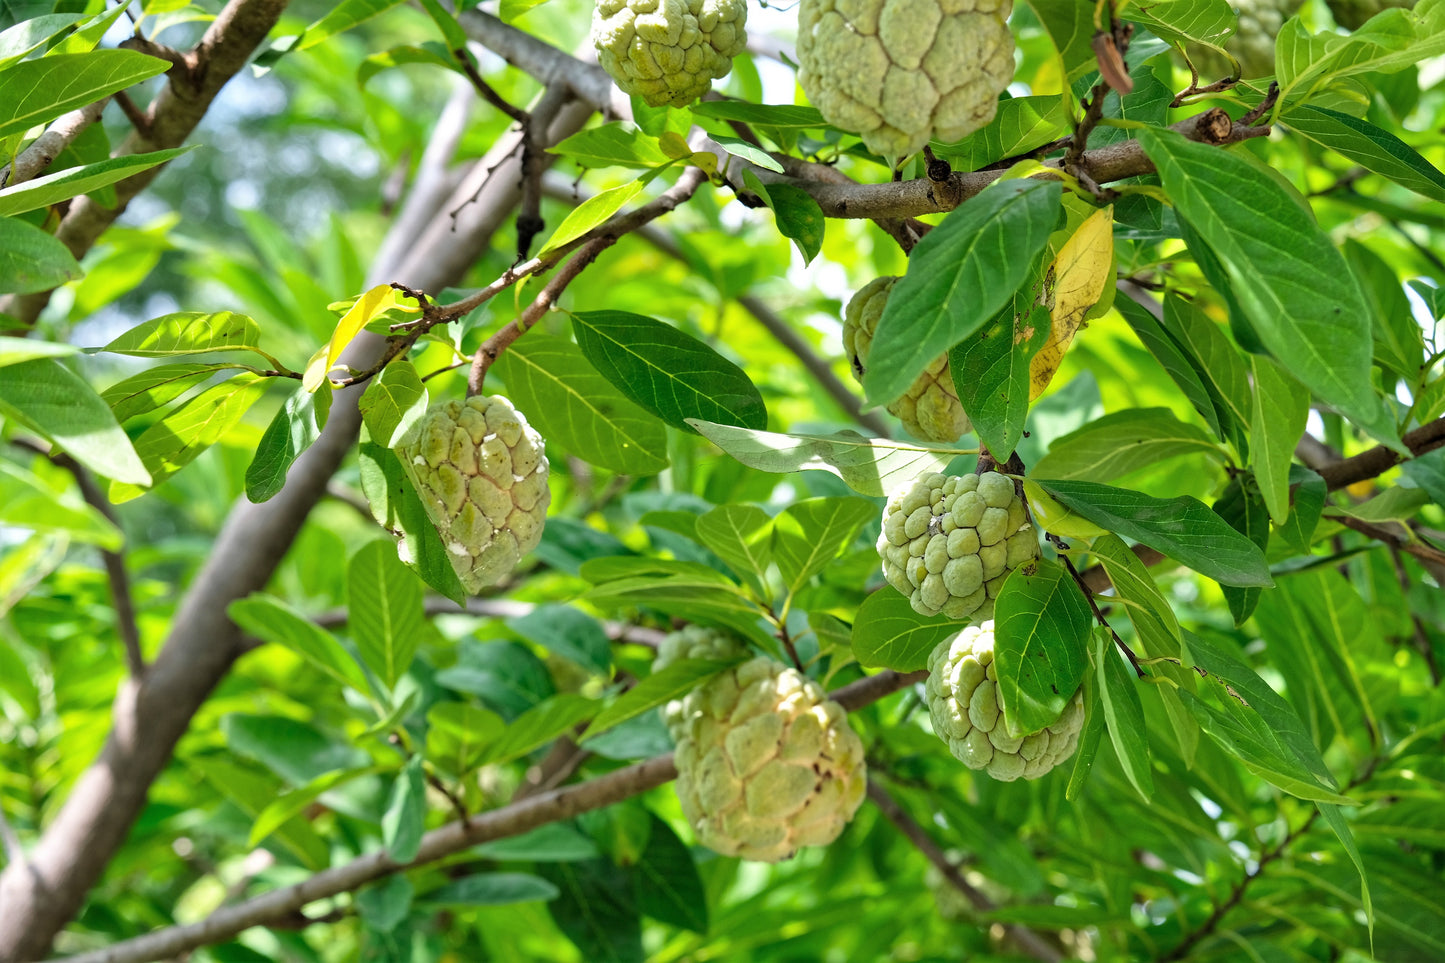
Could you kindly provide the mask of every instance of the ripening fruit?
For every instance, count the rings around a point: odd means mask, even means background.
[[[673,663],[689,659],[719,661],[730,661],[743,657],[748,651],[745,643],[729,633],[710,627],[694,624],[665,636],[660,644],[652,668],[654,673],[661,671]],[[675,742],[680,740],[679,727],[683,718],[684,698],[669,700],[661,709],[663,720]]]
[[[1389,8],[1403,8],[1410,9],[1415,6],[1415,0],[1326,0],[1337,24],[1349,30],[1358,30],[1367,20]]]
[[[451,401],[433,404],[395,449],[442,541],[463,588],[474,594],[504,578],[540,540],[551,495],[547,483],[549,467],[542,438],[505,397],[476,395],[463,402]]]
[[[602,66],[624,92],[641,96],[650,106],[685,106],[710,90],[712,80],[729,74],[733,58],[745,48],[746,0],[599,0],[593,14],[592,39]]]
[[[701,843],[723,854],[772,863],[791,857],[800,847],[826,845],[836,839],[860,806],[867,787],[863,745],[848,723],[843,707],[828,699],[819,685],[796,670],[760,656],[716,676],[684,698],[675,757],[678,771],[676,789],[684,814]]]

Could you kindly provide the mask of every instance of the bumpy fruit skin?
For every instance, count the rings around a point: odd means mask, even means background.
[[[998,701],[994,651],[994,627],[992,621],[965,628],[954,638],[939,645],[930,656],[925,694],[934,731],[947,743],[952,754],[971,769],[983,769],[999,781],[1039,778],[1070,757],[1075,752],[1084,720],[1082,690],[1076,692],[1057,721],[1043,730],[1020,737],[1007,734]]]
[[[933,361],[901,397],[888,406],[887,410],[898,417],[913,436],[921,440],[940,442],[952,442],[971,429],[971,424],[958,399],[947,358],[945,353]],[[858,291],[846,306],[842,334],[845,351],[854,374],[860,382],[865,374],[874,336],[893,286],[901,278],[887,276],[875,279]]]
[[[650,106],[685,106],[709,90],[712,79],[724,77],[730,71],[732,60],[746,46],[746,0],[599,0],[593,14],[592,39],[602,66],[624,92],[641,96]]]
[[[1386,9],[1393,8],[1403,8],[1410,9],[1415,6],[1415,0],[1326,0],[1337,24],[1349,30],[1356,30],[1372,17]]]
[[[1013,40],[1007,25],[1012,0],[800,0],[797,50],[800,84],[810,100],[831,124],[860,134],[869,150],[884,157],[901,158],[922,149],[931,138],[953,142],[986,125],[995,116],[997,97],[1014,78]]]
[[[934,473],[919,478],[894,492],[886,503],[877,546],[886,580],[909,599],[915,611],[928,617],[942,612],[951,618],[982,621],[992,616],[994,600],[1010,572],[1040,556],[1037,539],[1011,478],[997,472],[957,476]]]
[[[1225,44],[1226,50],[1239,61],[1242,78],[1255,78],[1274,74],[1276,39],[1285,21],[1295,13],[1302,4],[1302,0],[1234,0],[1238,21],[1236,31]],[[1195,58],[1195,64],[1202,74],[1200,82],[1207,82],[1213,74],[1226,75],[1230,68],[1226,61],[1211,50]]]
[[[537,546],[542,534],[550,495],[543,439],[507,399],[497,396],[473,396],[464,402],[448,401],[432,405],[396,448],[396,453],[415,486],[463,586],[473,594],[503,578],[514,569],[523,555]]]
[[[683,812],[701,843],[725,855],[772,863],[789,858],[802,846],[831,844],[860,807],[867,786],[862,742],[848,724],[843,707],[828,699],[819,685],[802,674],[771,659],[759,657],[715,677],[685,697],[675,758],[678,771],[676,787]]]
[[[659,672],[676,662],[688,659],[728,661],[742,657],[748,652],[745,643],[733,635],[713,628],[694,624],[665,636],[660,645],[652,667],[654,672]],[[667,702],[660,710],[664,721],[675,742],[680,740],[680,724],[683,718],[684,699],[675,699]]]

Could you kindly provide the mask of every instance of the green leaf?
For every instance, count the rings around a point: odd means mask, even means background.
[[[357,70],[357,86],[364,88],[375,75],[385,70],[412,64],[426,64],[460,72],[456,63],[449,51],[437,44],[428,43],[419,46],[409,45],[399,45],[368,56]]]
[[[1149,311],[1129,298],[1116,298],[1115,306],[1147,349],[1207,423],[1217,438],[1224,440],[1234,433],[1229,428],[1234,427],[1229,410],[1215,404],[1213,393],[1206,386],[1200,362],[1193,357],[1187,346],[1179,341]]]
[[[547,699],[529,709],[510,723],[501,737],[491,744],[481,760],[483,764],[504,763],[523,756],[567,733],[583,721],[597,714],[600,705],[597,701],[573,693],[563,693]]]
[[[567,823],[549,823],[522,835],[494,840],[472,848],[471,852],[478,856],[499,861],[520,860],[536,862],[571,862],[598,858],[600,854],[596,844]]]
[[[695,431],[687,420],[692,418],[760,430],[767,425],[767,413],[761,394],[742,370],[702,342],[668,325],[645,316],[619,311],[594,311],[574,313],[572,328],[578,344],[588,361],[624,395],[677,429]]]
[[[38,433],[68,453],[84,466],[102,476],[126,483],[149,484],[152,478],[133,445],[116,420],[109,407],[83,378],[51,357],[6,366],[0,376],[0,414]]]
[[[805,264],[809,263],[820,253],[824,238],[826,219],[817,201],[803,189],[788,184],[778,183],[767,186],[766,197],[768,205],[773,211],[779,233],[793,241]]]
[[[584,594],[583,598],[602,606],[639,606],[657,610],[691,621],[709,622],[732,628],[766,648],[777,644],[772,634],[759,623],[764,613],[757,604],[743,595],[740,586],[716,570],[695,563],[671,562],[670,568],[679,574],[643,574],[606,581]],[[604,559],[584,563],[581,574],[590,580],[597,580],[598,563],[640,561],[645,559]]]
[[[1033,480],[1070,510],[1101,527],[1136,540],[1225,585],[1266,586],[1273,585],[1263,553],[1252,541],[1240,534],[1198,500],[1188,496],[1162,500],[1137,492],[1079,480]]]
[[[1065,75],[1072,80],[1087,72],[1094,64],[1095,58],[1090,41],[1094,30],[1091,13],[1086,7],[1070,0],[1029,0],[1029,4],[1044,27],[1061,59]]]
[[[711,135],[713,141],[724,148],[728,154],[738,157],[757,167],[779,173],[784,173],[784,168],[775,158],[766,151],[743,139],[725,134],[716,133]],[[770,196],[771,189],[766,187],[757,193],[767,202],[769,207],[777,211]],[[754,184],[753,179],[757,175],[748,170],[745,174],[745,183],[756,191],[761,184]],[[811,201],[811,196],[796,188],[791,188],[799,191]],[[819,220],[822,216],[821,209],[817,209]],[[779,187],[789,188],[792,186],[779,184]],[[804,250],[805,259],[812,260]],[[813,207],[818,208],[815,201]],[[780,220],[779,225],[781,230],[782,225]],[[787,236],[793,236],[781,231]]]
[[[1289,127],[1309,139],[1390,180],[1435,201],[1445,201],[1445,175],[1396,135],[1365,120],[1337,111],[1314,105],[1301,105],[1292,109],[1282,118]]]
[[[533,330],[499,358],[494,369],[506,383],[510,397],[549,442],[593,464],[619,473],[649,475],[667,468],[667,438],[664,424],[621,394],[588,363],[580,348],[568,341]]]
[[[1181,44],[1202,44],[1219,47],[1235,29],[1237,19],[1227,0],[1191,0],[1191,2],[1168,2],[1144,5],[1132,5],[1125,15],[1128,19],[1146,25],[1154,35],[1170,43]]]
[[[256,847],[267,837],[276,832],[287,822],[299,816],[322,794],[357,778],[376,773],[379,768],[373,765],[353,768],[335,770],[320,775],[304,786],[286,792],[269,803],[255,818],[248,839],[248,846]]]
[[[36,50],[48,40],[87,18],[86,14],[70,13],[40,15],[20,22],[0,33],[0,69]]]
[[[246,495],[254,503],[264,502],[282,490],[291,465],[319,437],[320,431],[316,424],[314,408],[315,396],[299,386],[278,411],[262,436],[245,476]]]
[[[585,129],[568,137],[549,149],[549,152],[570,158],[587,167],[600,168],[615,166],[634,168],[653,168],[669,165],[673,160],[660,147],[659,140],[637,129],[635,125],[624,122],[611,122],[597,127]]]
[[[191,462],[235,426],[266,389],[269,379],[258,375],[242,373],[208,389],[169,413],[148,428],[136,439],[135,449],[150,474],[152,485],[158,485]],[[143,492],[143,488],[116,480],[110,487],[110,498],[117,503],[135,498]]]
[[[602,191],[586,199],[569,213],[538,253],[537,257],[542,257],[576,239],[603,223],[643,190],[646,182],[642,179],[636,179],[626,184]]]
[[[70,344],[18,337],[0,336],[0,367],[21,363],[41,358],[65,357],[76,354],[80,349]]]
[[[0,139],[19,134],[170,69],[169,61],[128,50],[99,50],[86,53],[59,54],[13,63],[0,72]]]
[[[954,346],[949,353],[949,367],[958,397],[981,441],[998,458],[1006,460],[1022,436],[1030,400],[1030,372],[1032,359],[1049,340],[1051,329],[1049,309],[1042,305],[1025,306],[1017,314],[1014,307],[1006,308],[1002,315],[969,338]]]
[[[111,551],[119,551],[125,540],[120,530],[97,509],[77,499],[64,499],[35,474],[9,461],[0,460],[0,525],[58,534]]]
[[[1390,373],[1413,384],[1421,373],[1420,367],[1425,354],[1423,333],[1395,269],[1368,247],[1352,239],[1345,242],[1345,256],[1361,283],[1367,299],[1373,306],[1374,359],[1386,370],[1386,384],[1390,383]]]
[[[238,713],[229,713],[220,719],[220,729],[232,751],[255,759],[292,785],[304,786],[325,773],[365,765],[369,761],[366,753],[346,742],[334,739],[311,725],[285,716]]]
[[[428,761],[443,768],[460,780],[474,771],[488,747],[497,741],[504,733],[506,724],[500,715],[487,709],[460,702],[439,702],[427,711],[426,757]]]
[[[361,485],[374,519],[388,531],[400,533],[399,553],[428,586],[461,605],[469,595],[460,583],[447,551],[416,492],[394,452],[366,439],[359,445],[358,460]]]
[[[528,11],[549,1],[547,0],[501,0],[498,13],[499,18],[509,25],[519,17]]]
[[[236,804],[249,818],[254,819],[277,797],[280,781],[270,774],[234,764],[216,756],[193,757],[187,760],[187,765],[202,776],[218,794]],[[285,822],[275,833],[275,838],[305,866],[317,871],[327,865],[329,849],[315,829],[300,815]]]
[[[1310,37],[1298,20],[1287,23],[1277,39],[1276,63],[1280,89],[1279,104],[1292,108],[1318,91],[1347,77],[1363,73],[1398,71],[1445,52],[1445,8],[1427,1],[1416,11],[1392,9],[1373,17],[1359,29],[1344,37],[1327,32]],[[1301,57],[1296,48],[1307,52]]]
[[[1186,455],[1205,455],[1222,460],[1224,456],[1216,442],[1196,426],[1182,422],[1167,408],[1132,408],[1103,417],[1053,441],[1047,454],[1034,465],[1031,472],[1040,476],[1061,479],[1086,479],[1098,482],[1106,482],[1166,459]]]
[[[593,963],[641,963],[645,959],[641,939],[641,920],[636,906],[630,874],[607,860],[598,859],[575,863],[549,864],[539,867],[541,874],[560,890],[561,895],[548,904],[548,910],[557,927],[580,949],[580,959]]]
[[[874,503],[861,498],[848,496],[809,499],[796,502],[776,517],[773,526],[773,552],[775,560],[791,592],[797,592],[806,581],[818,573],[852,542],[861,526],[876,518],[879,512]]]
[[[760,588],[773,556],[773,520],[765,511],[754,505],[727,504],[718,506],[696,518],[696,533],[699,541],[716,554],[736,572],[751,579],[755,587]]]
[[[1323,478],[1303,466],[1290,465],[1289,481],[1293,495],[1293,507],[1286,522],[1277,529],[1282,538],[1299,553],[1307,554],[1324,507],[1327,489]]]
[[[632,867],[632,877],[638,911],[660,922],[706,935],[709,924],[707,895],[691,851],[676,835],[669,824],[654,814],[649,814],[651,822],[646,844],[639,859]]]
[[[425,623],[421,585],[399,560],[390,542],[374,540],[363,546],[351,559],[347,570],[348,625],[364,664],[390,689],[410,668]]]
[[[368,950],[373,949],[372,937],[378,933],[391,934],[412,913],[414,888],[410,880],[404,875],[396,874],[381,879],[357,892],[352,904],[368,931]],[[261,963],[257,960],[246,963]]]
[[[554,900],[559,894],[558,888],[546,880],[529,874],[510,872],[494,872],[463,877],[419,896],[418,902],[436,905],[463,906],[492,906]]]
[[[1031,572],[1027,566],[1009,575],[995,602],[995,658],[1000,706],[1008,732],[1024,735],[1034,733],[1056,722],[1081,684],[1088,666],[1088,637],[1093,618],[1089,605],[1071,575],[1058,563],[1040,559]]]
[[[168,314],[145,322],[124,333],[99,350],[139,357],[163,357],[217,351],[256,349],[260,342],[260,329],[258,324],[248,316],[227,311],[213,313],[189,312]]]
[[[1224,333],[1222,328],[1193,303],[1172,293],[1165,296],[1163,322],[1169,335],[1191,361],[1204,384],[1221,426],[1225,426],[1237,446],[1251,421],[1252,413],[1247,369],[1239,351]]]
[[[226,610],[229,617],[245,632],[265,642],[279,644],[291,650],[341,684],[362,693],[369,692],[369,687],[359,665],[331,634],[297,611],[282,599],[261,593],[254,593],[247,597],[231,603]]]
[[[1113,747],[1128,780],[1146,802],[1153,796],[1154,786],[1143,707],[1131,672],[1106,631],[1097,631],[1092,634],[1091,653],[1095,684],[1098,688],[1102,712]]]
[[[955,170],[977,170],[1005,158],[1027,153],[1052,141],[1069,127],[1062,97],[1054,95],[1016,97],[1000,100],[993,120],[955,145],[933,143],[935,153],[947,158]]]
[[[398,4],[401,0],[343,0],[333,6],[325,16],[308,26],[293,49],[304,50],[317,45],[344,31],[348,30]]]
[[[574,607],[556,604],[539,605],[526,615],[507,620],[508,627],[530,641],[592,672],[606,674],[611,665],[611,645],[606,631],[598,620]]]
[[[110,407],[117,421],[123,423],[167,405],[194,387],[208,380],[218,372],[238,369],[237,365],[195,362],[159,366],[141,372],[114,384],[101,393],[101,397]]]
[[[438,0],[421,0],[421,5],[442,34],[448,48],[455,50],[466,47],[468,40],[466,32],[451,11],[447,10]]]
[[[885,496],[895,487],[911,482],[917,475],[944,470],[956,455],[972,452],[869,438],[850,430],[824,435],[755,431],[693,419],[689,424],[745,466],[767,472],[788,473],[805,470],[823,470],[838,476],[854,490],[864,495]]]
[[[968,337],[1007,305],[1029,275],[1032,263],[1046,243],[1060,213],[1060,185],[1055,181],[1017,179],[996,182],[950,214],[921,240],[910,256],[908,273],[891,291],[873,342],[870,366],[863,380],[868,398],[885,405],[900,396],[926,367],[956,343]]]
[[[937,646],[949,640],[969,624],[968,620],[953,620],[941,615],[926,617],[916,612],[908,599],[890,586],[884,586],[867,596],[859,607],[852,627],[851,642],[854,655],[862,665],[870,667],[885,667],[901,672],[911,672],[927,668],[929,656]]]
[[[1277,525],[1283,525],[1290,512],[1289,471],[1295,447],[1303,433],[1308,414],[1309,393],[1269,358],[1253,354],[1250,358],[1253,373],[1254,415],[1251,430],[1251,450],[1256,481],[1270,516]]]
[[[421,757],[413,756],[397,776],[381,824],[383,839],[389,857],[397,863],[406,864],[416,858],[425,829],[426,801],[426,789]]]
[[[727,121],[735,121],[758,126],[785,128],[822,128],[830,126],[819,111],[812,107],[789,105],[762,105],[730,100],[704,101],[692,105],[692,112],[697,116],[714,118]]]
[[[1369,308],[1342,255],[1304,209],[1280,185],[1251,164],[1229,152],[1189,141],[1172,131],[1140,129],[1138,139],[1155,164],[1179,215],[1203,238],[1228,273],[1232,294],[1266,347],[1300,381],[1368,433],[1394,448],[1400,445],[1394,422],[1371,386],[1369,374],[1372,352]]]
[[[385,447],[395,447],[401,438],[425,413],[429,399],[427,390],[410,361],[402,359],[389,363],[368,385],[358,403],[364,421],[372,438]]]
[[[123,156],[38,177],[0,191],[0,216],[17,214],[46,207],[77,196],[95,191],[140,172],[157,166],[195,149],[196,144],[192,146]]]
[[[615,727],[671,700],[682,697],[703,682],[739,663],[742,659],[727,661],[684,659],[669,664],[663,669],[642,680],[598,714],[578,741],[583,741]]]
[[[1269,515],[1250,475],[1235,475],[1213,506],[1213,511],[1231,525],[1235,530],[1249,538],[1262,552],[1267,548],[1269,540]],[[1258,587],[1239,587],[1224,585],[1222,589],[1236,626],[1242,625],[1250,616],[1258,602],[1262,590]]]
[[[52,235],[27,222],[12,218],[0,218],[0,293],[27,294],[49,290],[83,275],[82,269],[65,245]]]

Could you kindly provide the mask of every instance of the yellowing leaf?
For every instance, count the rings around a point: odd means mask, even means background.
[[[405,296],[386,283],[374,287],[363,293],[340,320],[323,352],[319,350],[310,360],[304,373],[303,386],[309,391],[315,391],[348,345],[365,326],[385,311],[394,308],[413,313],[420,311],[418,307],[402,303],[397,298]]]
[[[1112,277],[1113,261],[1112,206],[1091,214],[1060,249],[1045,284],[1045,303],[1049,305],[1052,325],[1050,341],[1033,358],[1030,367],[1030,401],[1037,399],[1047,387],[1058,368],[1067,349],[1089,310],[1099,302]]]

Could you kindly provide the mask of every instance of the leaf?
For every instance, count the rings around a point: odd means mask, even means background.
[[[41,358],[6,366],[0,376],[0,414],[40,434],[97,474],[125,483],[149,484],[152,476],[106,404],[85,380],[52,358]]]
[[[775,637],[759,623],[764,614],[757,604],[743,595],[740,587],[718,571],[695,563],[673,562],[681,570],[680,574],[645,574],[606,581],[584,594],[584,598],[600,606],[639,606],[667,613],[689,621],[702,621],[729,627],[759,643],[764,648],[776,645]],[[582,565],[582,576],[592,581],[595,577],[597,563],[613,560],[599,559]]]
[[[630,868],[638,911],[663,923],[703,934],[707,933],[709,920],[707,896],[691,851],[676,835],[668,823],[654,814],[649,814],[651,823],[646,844],[639,860]]]
[[[407,864],[416,858],[425,829],[426,791],[421,757],[412,756],[394,781],[391,795],[381,822],[383,841],[390,859],[399,864]]]
[[[0,367],[21,363],[41,358],[63,357],[76,354],[80,349],[67,343],[43,341],[20,337],[0,336]]]
[[[429,43],[420,45],[400,45],[372,54],[365,59],[357,70],[357,86],[364,88],[375,75],[385,70],[412,64],[425,64],[442,67],[449,70],[458,71],[458,66],[449,51],[437,44]]]
[[[314,408],[315,396],[299,386],[278,411],[262,436],[245,476],[246,495],[254,503],[261,503],[271,498],[283,488],[289,469],[298,457],[318,439],[320,431],[316,424]]]
[[[45,14],[21,21],[0,33],[0,68],[6,67],[12,62],[20,59],[37,49],[47,41],[76,24],[87,19],[86,14],[70,13]]]
[[[290,820],[299,816],[322,794],[357,778],[376,773],[379,768],[373,765],[353,768],[333,770],[318,776],[306,785],[286,792],[269,803],[255,818],[248,839],[248,846],[255,847]]]
[[[1432,200],[1445,202],[1445,175],[1396,135],[1365,120],[1320,106],[1306,104],[1294,107],[1283,118],[1287,126],[1320,145],[1333,150],[1352,161]]]
[[[695,431],[687,420],[693,418],[759,430],[767,426],[767,413],[761,394],[744,372],[707,345],[673,327],[645,316],[619,311],[594,311],[574,313],[572,328],[578,344],[586,358],[610,383],[633,401],[677,429]]]
[[[640,178],[623,185],[605,190],[587,198],[569,212],[538,253],[537,257],[542,257],[576,239],[603,223],[622,208],[629,201],[641,192],[646,182]]]
[[[1088,666],[1087,642],[1093,618],[1087,601],[1065,568],[1054,562],[1040,559],[1031,571],[1026,565],[1010,574],[995,602],[995,628],[994,649],[1000,707],[1008,732],[1023,735],[1034,733],[1056,722],[1081,684]]]
[[[371,380],[358,403],[364,421],[372,438],[385,447],[393,448],[413,425],[425,414],[429,399],[427,390],[410,361],[401,359],[389,363],[378,376]]]
[[[546,823],[536,829],[518,836],[502,838],[473,847],[470,852],[480,857],[502,861],[521,860],[535,862],[570,862],[598,858],[600,854],[595,843],[568,823]]]
[[[636,168],[651,168],[664,166],[672,162],[672,158],[662,151],[657,138],[644,133],[634,125],[624,122],[612,122],[577,132],[547,150],[552,153],[570,158],[587,167],[598,168],[617,166]]]
[[[376,933],[392,933],[411,914],[413,906],[414,887],[405,875],[395,874],[379,880],[356,893],[354,897],[354,905],[360,919],[364,922],[370,936]],[[368,949],[373,944],[368,937]]]
[[[293,49],[298,50],[308,49],[360,24],[398,4],[401,0],[342,0],[330,9],[327,14],[307,27]]]
[[[304,373],[303,384],[308,391],[316,391],[323,383],[343,352],[363,329],[382,313],[394,309],[416,313],[420,308],[400,303],[400,299],[407,297],[387,283],[373,287],[360,295],[338,322],[323,354],[319,350],[308,364]]]
[[[1169,458],[1203,454],[1222,460],[1224,456],[1215,442],[1199,428],[1180,421],[1167,408],[1132,408],[1103,417],[1053,441],[1047,454],[1034,465],[1031,473],[1044,477],[1106,482]]]
[[[1129,298],[1116,299],[1115,306],[1138,337],[1140,341],[1175,383],[1220,440],[1226,440],[1232,433],[1227,429],[1232,426],[1230,412],[1217,406],[1201,374],[1201,366],[1185,345],[1181,343],[1146,309]]]
[[[606,631],[599,621],[574,607],[556,604],[539,605],[526,615],[507,620],[508,627],[530,641],[592,672],[606,674],[611,665],[611,645]]]
[[[527,710],[509,724],[502,736],[493,743],[483,755],[481,762],[485,764],[504,763],[523,756],[567,733],[578,724],[596,714],[600,705],[594,700],[573,693],[563,693],[551,697]]]
[[[16,464],[0,459],[0,525],[58,534],[114,552],[120,550],[125,540],[120,530],[96,508],[78,500],[63,499],[40,478]]]
[[[270,774],[234,764],[216,756],[193,757],[187,760],[188,767],[203,778],[219,794],[232,802],[253,820],[277,797],[280,781]],[[298,816],[281,825],[274,834],[279,843],[296,856],[303,866],[317,871],[327,865],[329,849],[309,822]]]
[[[1050,270],[1051,281],[1045,281],[1045,301],[1049,305],[1051,322],[1049,341],[1030,361],[1030,401],[1040,397],[1050,383],[1085,316],[1103,297],[1107,284],[1112,281],[1114,256],[1112,205],[1091,213],[1061,248]]]
[[[491,872],[462,877],[419,896],[418,902],[437,905],[464,906],[491,906],[554,900],[559,894],[557,887],[546,880],[533,875],[513,872]]]
[[[948,159],[955,170],[978,170],[1005,158],[1029,152],[1054,140],[1067,128],[1067,118],[1062,99],[1056,95],[1015,97],[999,100],[993,120],[986,125],[955,144],[933,144],[934,152]]]
[[[694,115],[744,123],[757,126],[788,128],[825,128],[829,126],[819,111],[809,106],[756,104],[730,100],[702,101],[691,106]]]
[[[1029,4],[1044,27],[1061,59],[1064,75],[1069,79],[1073,79],[1087,72],[1094,64],[1095,58],[1090,41],[1093,31],[1091,12],[1081,5],[1070,0],[1030,0]]]
[[[1276,64],[1280,89],[1279,103],[1292,108],[1315,92],[1352,75],[1377,71],[1388,72],[1400,70],[1445,52],[1445,10],[1435,3],[1426,3],[1419,11],[1388,10],[1372,18],[1359,29],[1344,38],[1328,33],[1313,37],[1308,35],[1299,20],[1287,23],[1278,36]],[[1296,56],[1295,49],[1302,47],[1309,52],[1303,57]]]
[[[209,388],[151,425],[135,440],[135,450],[150,475],[152,485],[158,485],[187,465],[234,427],[266,389],[269,379],[249,373],[242,373]],[[112,501],[119,503],[135,498],[144,491],[141,487],[116,480],[112,483],[109,494]]]
[[[198,145],[124,156],[72,168],[32,179],[0,191],[0,216],[17,214],[46,207],[77,196],[95,191],[145,170],[158,166],[192,150]]]
[[[1107,632],[1097,631],[1092,634],[1092,659],[1095,684],[1100,694],[1100,705],[1114,750],[1130,783],[1147,803],[1154,793],[1153,775],[1150,761],[1146,723],[1141,702],[1132,674],[1126,666]]]
[[[1214,503],[1213,510],[1236,530],[1251,540],[1262,552],[1267,548],[1269,539],[1269,514],[1249,475],[1237,475],[1232,478],[1219,499]],[[1242,625],[1248,618],[1259,601],[1261,589],[1257,587],[1236,587],[1225,585],[1222,589],[1236,626]]]
[[[463,702],[439,702],[427,711],[426,759],[459,779],[467,777],[475,768],[489,746],[502,736],[507,725],[501,716],[492,711]]]
[[[391,688],[406,673],[413,659],[424,624],[421,586],[401,562],[389,542],[373,539],[354,554],[347,568],[348,626],[363,661],[386,687]]]
[[[1188,356],[1203,381],[1220,425],[1225,428],[1228,437],[1240,446],[1252,416],[1251,401],[1247,370],[1238,350],[1219,326],[1197,306],[1172,293],[1165,296],[1163,323],[1170,337]]]
[[[27,222],[13,218],[0,218],[0,293],[29,294],[48,290],[81,277],[82,269],[65,245],[52,235]]]
[[[196,386],[210,379],[220,371],[237,370],[240,366],[214,363],[192,362],[159,366],[148,369],[114,384],[101,393],[101,397],[110,407],[117,421],[123,423],[163,407]]]
[[[365,753],[348,742],[335,740],[310,724],[284,716],[237,713],[229,713],[220,719],[220,729],[232,751],[253,758],[294,786],[305,786],[326,773],[365,765],[370,761]]]
[[[995,456],[1006,460],[1022,436],[1030,401],[1029,382],[1030,363],[1050,336],[1049,310],[1042,305],[1020,306],[1016,297],[1014,308],[1006,308],[1003,314],[971,337],[954,346],[949,353],[949,369],[959,399],[981,441]]]
[[[1371,386],[1369,374],[1372,353],[1368,306],[1342,255],[1310,217],[1283,188],[1251,164],[1229,152],[1189,141],[1172,131],[1141,129],[1137,138],[1155,164],[1178,213],[1201,236],[1221,262],[1230,280],[1230,291],[1266,347],[1302,383],[1368,433],[1394,448],[1401,446],[1394,423]]]
[[[29,130],[170,69],[169,61],[128,50],[100,50],[86,53],[57,54],[13,63],[0,72],[0,139],[23,133]]]
[[[1068,508],[1101,527],[1136,540],[1225,585],[1269,587],[1272,583],[1263,553],[1250,540],[1233,529],[1196,498],[1185,496],[1162,500],[1137,492],[1085,481],[1034,479],[1042,488]]]
[[[510,397],[548,441],[594,465],[627,474],[653,475],[668,466],[666,429],[658,419],[623,396],[587,362],[580,348],[568,341],[533,330],[501,356],[493,368],[506,383]]]
[[[219,351],[255,349],[260,343],[260,329],[258,324],[248,316],[227,311],[213,313],[189,312],[168,314],[145,322],[129,330],[97,350],[139,357],[162,357]]]
[[[1425,354],[1422,331],[1394,268],[1368,247],[1352,239],[1346,241],[1344,248],[1346,258],[1360,281],[1367,299],[1372,305],[1372,325],[1375,360],[1386,370],[1386,383],[1390,383],[1391,373],[1412,383],[1419,377],[1421,360]]]
[[[755,587],[761,588],[762,581],[772,560],[773,520],[765,511],[754,505],[725,504],[716,507],[696,518],[696,533],[699,541],[716,554],[736,572],[751,579]]]
[[[641,921],[635,902],[630,874],[614,865],[611,861],[599,859],[573,863],[542,865],[539,869],[543,876],[560,890],[561,895],[548,904],[548,911],[556,925],[580,950],[580,958],[591,963],[641,963],[645,959],[641,938]]]
[[[705,681],[737,664],[743,660],[719,661],[695,659],[684,659],[673,662],[639,682],[595,717],[589,727],[577,741],[582,742],[670,701],[681,697]]]
[[[909,271],[891,291],[873,341],[870,365],[862,383],[869,398],[880,405],[896,400],[928,365],[1000,312],[1026,280],[1035,256],[1043,249],[1060,212],[1060,185],[1055,181],[1016,179],[996,182],[952,212],[917,244],[909,259]]]
[[[861,526],[877,517],[878,510],[874,503],[861,498],[849,496],[808,499],[793,503],[773,520],[773,555],[790,592],[796,593],[808,579],[822,571],[854,538]]]
[[[953,620],[941,615],[926,617],[916,612],[908,599],[890,586],[885,586],[868,595],[859,607],[852,627],[851,642],[854,655],[862,665],[870,667],[885,667],[901,672],[911,672],[927,668],[929,657],[937,646],[949,640],[969,624],[969,620]]]
[[[395,453],[368,440],[359,445],[358,458],[360,481],[373,517],[386,530],[400,534],[397,552],[429,587],[462,605],[470,594],[461,585],[446,548]],[[550,521],[546,530],[553,528]]]
[[[864,495],[885,496],[895,487],[909,482],[920,474],[943,470],[961,450],[939,449],[921,445],[869,438],[850,430],[824,435],[755,431],[693,419],[689,424],[745,466],[767,472],[784,473],[815,469],[829,472],[841,478],[854,490]]]
[[[1250,358],[1253,374],[1253,422],[1251,428],[1251,448],[1256,481],[1270,516],[1278,526],[1284,523],[1290,512],[1289,471],[1295,447],[1303,434],[1308,414],[1308,392],[1269,358],[1253,354]]]
[[[785,183],[776,183],[767,187],[766,198],[769,207],[773,210],[777,227],[781,234],[793,241],[806,264],[811,262],[821,250],[826,226],[826,219],[817,201],[803,189]]]
[[[341,684],[362,693],[369,691],[365,677],[357,663],[332,635],[281,599],[261,593],[253,593],[247,597],[231,603],[227,609],[228,616],[245,632],[265,642],[279,644],[291,650]]]
[[[1236,15],[1225,0],[1192,0],[1187,2],[1132,4],[1125,16],[1130,20],[1145,24],[1155,35],[1168,42],[1179,44],[1206,44],[1218,48],[1236,27]]]

